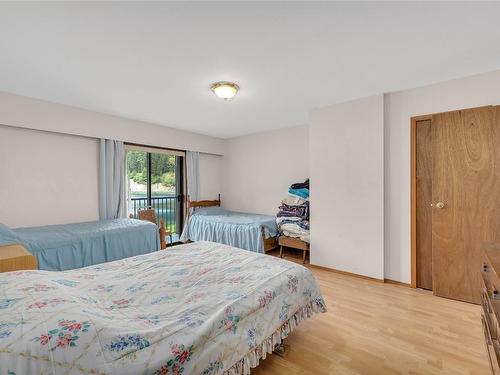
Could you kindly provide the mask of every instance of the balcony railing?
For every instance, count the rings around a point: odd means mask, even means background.
[[[177,215],[178,200],[177,196],[156,196],[151,198],[151,206],[156,209],[158,221],[164,220],[167,229],[173,234],[177,233],[181,229],[176,227],[179,222]],[[132,203],[130,208],[131,212],[136,219],[137,213],[139,209],[144,208],[148,206],[148,201],[146,197],[131,197],[131,203]]]

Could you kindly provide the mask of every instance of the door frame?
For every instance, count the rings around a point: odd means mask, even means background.
[[[419,121],[432,120],[432,115],[423,115],[419,116],[415,116],[410,118],[410,203],[410,216],[411,260],[411,282],[410,284],[412,288],[417,288],[417,254],[416,231],[417,200],[416,197],[416,143],[417,124]]]

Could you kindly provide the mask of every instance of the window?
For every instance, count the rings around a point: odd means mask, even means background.
[[[174,241],[178,239],[182,230],[183,212],[183,171],[184,153],[175,151],[142,147],[130,145],[126,145],[126,160],[128,195],[128,212],[137,218],[137,213],[140,208],[153,207],[156,211],[158,220],[164,220],[167,228],[171,232]]]

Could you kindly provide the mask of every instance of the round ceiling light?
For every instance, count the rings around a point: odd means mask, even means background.
[[[239,89],[239,87],[236,83],[223,81],[219,81],[221,82],[216,82],[211,85],[211,89],[217,97],[218,97],[225,100],[229,100],[233,98],[237,93]]]

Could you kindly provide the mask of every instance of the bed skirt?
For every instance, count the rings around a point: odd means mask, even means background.
[[[261,359],[264,360],[269,352],[270,355],[273,352],[277,345],[281,344],[289,335],[298,326],[300,322],[309,318],[315,313],[323,313],[327,311],[326,306],[323,299],[316,299],[297,311],[275,331],[259,345],[249,352],[239,361],[230,368],[224,372],[224,375],[246,375],[250,374],[251,369],[257,367]]]

